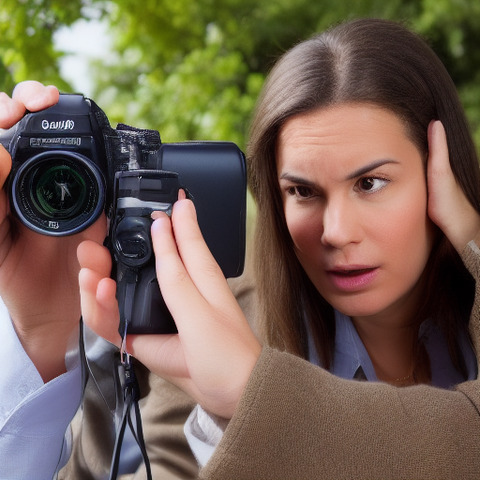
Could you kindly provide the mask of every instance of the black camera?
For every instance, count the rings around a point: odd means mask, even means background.
[[[73,235],[88,227],[105,211],[109,220],[109,232],[106,241],[113,258],[113,276],[117,281],[117,295],[120,311],[120,333],[173,333],[177,330],[160,293],[156,278],[150,233],[152,211],[162,210],[169,214],[181,188],[185,190],[196,206],[200,228],[207,244],[226,277],[239,276],[243,270],[245,249],[246,189],[246,172],[244,155],[233,142],[196,142],[162,143],[158,131],[141,129],[121,124],[112,129],[105,113],[91,100],[81,95],[62,94],[57,105],[36,113],[28,113],[10,130],[0,130],[0,142],[11,154],[13,162],[7,186],[12,211],[24,225],[39,233],[55,236]]]

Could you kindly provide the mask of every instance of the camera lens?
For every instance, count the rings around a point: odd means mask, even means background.
[[[52,167],[44,166],[38,173],[38,180],[31,193],[32,199],[38,210],[46,216],[62,218],[67,218],[83,210],[85,200],[87,191],[84,179],[78,174],[80,173],[68,165],[56,165]]]
[[[57,152],[45,152],[31,158],[22,165],[17,172],[12,183],[12,200],[13,206],[20,219],[25,225],[39,233],[56,236],[70,235],[82,231],[94,222],[98,217],[103,209],[105,196],[104,191],[103,178],[98,169],[89,159],[77,153],[62,151]]]

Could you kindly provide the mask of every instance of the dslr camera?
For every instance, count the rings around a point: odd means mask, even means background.
[[[75,234],[87,228],[105,212],[109,221],[109,229],[105,244],[109,247],[113,261],[112,277],[117,280],[117,297],[120,313],[119,333],[176,333],[175,324],[162,298],[156,277],[150,230],[152,212],[161,210],[169,214],[178,196],[179,189],[183,189],[195,204],[201,231],[207,244],[226,277],[234,277],[242,274],[245,254],[246,172],[244,155],[233,142],[196,142],[162,143],[158,131],[137,128],[121,124],[112,129],[105,113],[92,100],[76,94],[61,94],[58,104],[40,112],[28,113],[11,129],[0,131],[0,142],[12,155],[12,170],[6,183],[12,212],[24,225],[41,234],[53,236],[63,236]]]

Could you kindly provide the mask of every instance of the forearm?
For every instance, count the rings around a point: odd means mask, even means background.
[[[44,383],[37,370],[20,344],[6,312],[5,306],[0,303],[0,325],[1,337],[4,341],[4,347],[0,351],[0,363],[4,368],[0,381],[0,449],[2,460],[0,467],[0,478],[7,478],[11,480],[28,478],[51,479],[59,465],[68,457],[68,446],[66,442],[66,433],[69,424],[80,404],[82,392],[81,372],[79,361],[78,348],[70,353],[68,362],[63,358],[64,365],[68,363],[68,371],[50,382]]]
[[[257,478],[267,479],[290,478],[302,479],[321,478],[473,478],[480,470],[480,446],[478,439],[480,420],[477,409],[463,393],[421,386],[400,390],[385,384],[359,382],[340,379],[296,357],[266,348],[256,366],[240,404],[210,462],[201,472],[201,478],[208,480],[230,478],[242,479]]]
[[[366,478],[476,478],[480,469],[480,389],[477,380],[460,384],[455,392],[426,386],[419,386],[399,389],[383,384],[343,380],[299,358],[270,349],[265,348],[253,372],[238,408],[210,462],[202,471],[201,478],[210,480],[225,478],[261,478],[265,479],[290,478]],[[480,251],[477,243],[470,242],[462,254],[462,259],[477,283],[476,298],[470,320],[470,331],[477,353],[480,347]]]

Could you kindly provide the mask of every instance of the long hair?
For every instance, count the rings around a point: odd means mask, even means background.
[[[451,165],[455,177],[474,208],[480,212],[480,179],[476,151],[456,88],[443,64],[424,40],[398,23],[376,19],[359,19],[334,27],[295,46],[281,57],[268,76],[253,118],[247,152],[250,186],[257,205],[257,218],[255,236],[255,265],[258,288],[260,329],[265,341],[276,347],[304,357],[308,357],[307,328],[312,332],[323,365],[328,368],[332,358],[335,330],[333,311],[311,283],[296,258],[285,220],[276,169],[276,147],[279,130],[291,116],[340,103],[365,103],[380,106],[396,114],[405,124],[407,133],[424,157],[428,157],[427,128],[432,119],[441,120],[446,130]],[[473,300],[473,282],[458,255],[440,230],[427,266],[428,298],[418,311],[434,319],[441,319],[441,327],[450,340],[450,354],[461,370],[461,356],[457,355],[455,337],[460,328],[465,328]]]

